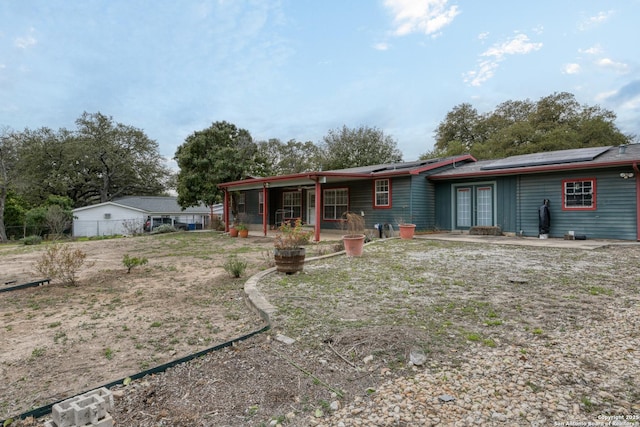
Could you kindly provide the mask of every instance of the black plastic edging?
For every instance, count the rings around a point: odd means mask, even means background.
[[[240,342],[267,331],[272,327],[268,324],[260,329],[226,342],[184,357],[174,360],[162,365],[116,380],[101,386],[94,387],[84,392],[76,393],[79,395],[103,387],[109,389],[115,386],[123,383],[126,378],[130,378],[132,380],[136,380],[152,374],[161,373],[175,366],[205,355],[212,352],[220,350],[233,345],[235,343]],[[12,418],[7,419],[24,419],[28,417],[40,418],[51,412],[53,405],[60,403],[68,399],[66,398],[29,411]],[[0,420],[0,426],[5,424],[6,420]]]
[[[0,293],[18,290],[33,287],[37,287],[42,285],[46,283],[48,284],[50,283],[50,279],[48,277],[47,279],[43,279],[27,283],[9,287],[4,287],[0,288]]]

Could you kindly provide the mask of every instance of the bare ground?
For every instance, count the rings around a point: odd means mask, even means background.
[[[367,246],[363,258],[349,259],[342,256],[307,263],[303,275],[269,275],[260,285],[261,292],[278,308],[273,330],[228,348],[113,390],[117,397],[113,418],[121,426],[261,426],[276,421],[293,426],[304,426],[328,416],[332,404],[339,407],[356,398],[365,398],[383,382],[396,377],[415,375],[416,369],[408,363],[410,354],[417,349],[428,357],[427,369],[437,369],[441,363],[455,364],[459,355],[470,349],[480,352],[505,345],[517,345],[526,353],[528,341],[553,343],[554,334],[596,327],[617,310],[639,310],[640,246],[617,246],[591,251],[415,240],[411,241],[390,240]],[[65,394],[70,395],[111,379],[124,377],[122,367],[135,371],[142,363],[157,364],[260,327],[260,321],[242,305],[241,282],[228,279],[219,268],[225,253],[239,252],[251,260],[252,272],[264,267],[262,239],[254,238],[244,242],[219,236],[209,242],[189,242],[188,254],[178,255],[171,237],[153,236],[122,241],[91,242],[82,248],[90,253],[93,244],[99,244],[90,257],[111,267],[94,267],[78,288],[43,287],[10,296],[0,293],[3,327],[0,332],[3,345],[0,379],[11,387],[0,393],[0,414],[12,415]],[[589,366],[611,376],[611,380],[596,386],[633,406],[640,402],[637,379],[619,379],[604,366]],[[151,263],[128,276],[120,270],[123,252],[145,254]],[[291,346],[275,339],[280,333],[297,340]],[[639,340],[634,335],[625,343],[610,343],[638,352],[629,344]],[[10,252],[7,259],[35,256]],[[607,411],[596,403],[585,409]],[[112,348],[113,358],[106,358],[105,349]],[[190,344],[203,339],[203,346]]]

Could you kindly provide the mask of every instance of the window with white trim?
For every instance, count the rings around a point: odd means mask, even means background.
[[[374,203],[374,207],[391,207],[391,196],[390,179],[379,179],[374,182],[375,188]]]
[[[563,180],[563,209],[568,210],[594,210],[596,207],[596,183],[594,178],[588,179],[571,179]]]
[[[283,208],[286,212],[285,216],[287,219],[292,218],[300,218],[302,210],[301,199],[302,191],[296,191],[292,192],[283,192]]]
[[[258,193],[258,214],[261,215],[264,213],[264,194],[262,191]]]
[[[348,189],[343,188],[341,189],[325,189],[323,195],[323,218],[326,220],[340,220],[342,216],[348,209]]]

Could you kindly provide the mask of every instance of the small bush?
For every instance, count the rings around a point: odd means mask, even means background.
[[[178,230],[173,226],[169,224],[163,224],[153,229],[152,234],[161,234],[166,233],[177,232]]]
[[[45,277],[52,279],[59,279],[63,284],[76,285],[76,273],[80,267],[84,264],[87,254],[78,249],[73,250],[68,245],[58,244],[53,244],[48,247],[46,251],[37,262],[35,267],[36,271]]]
[[[131,270],[135,267],[143,265],[145,265],[148,263],[148,259],[146,258],[131,257],[127,254],[125,254],[122,261],[123,265],[127,268],[127,274],[129,274]]]
[[[21,239],[21,242],[25,245],[37,245],[41,243],[42,241],[42,237],[37,235],[31,235]]]
[[[231,277],[238,278],[242,276],[245,271],[247,266],[247,262],[239,259],[233,256],[228,258],[223,267],[226,272],[230,274]]]

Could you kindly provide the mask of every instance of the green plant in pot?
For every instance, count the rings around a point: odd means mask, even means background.
[[[343,237],[344,248],[347,256],[358,257],[362,255],[366,235],[365,234],[365,222],[363,216],[352,212],[345,212],[342,219],[342,223],[346,230],[346,233]]]
[[[236,229],[238,233],[238,237],[243,238],[244,238],[248,237],[248,233],[249,233],[248,227],[244,224],[242,223],[238,223],[240,224],[236,224],[234,228]]]
[[[303,246],[309,243],[313,232],[305,230],[300,219],[296,219],[295,222],[285,221],[279,228],[279,234],[275,237],[274,244],[274,258],[277,271],[288,274],[292,274],[303,270],[303,268],[306,252]]]

